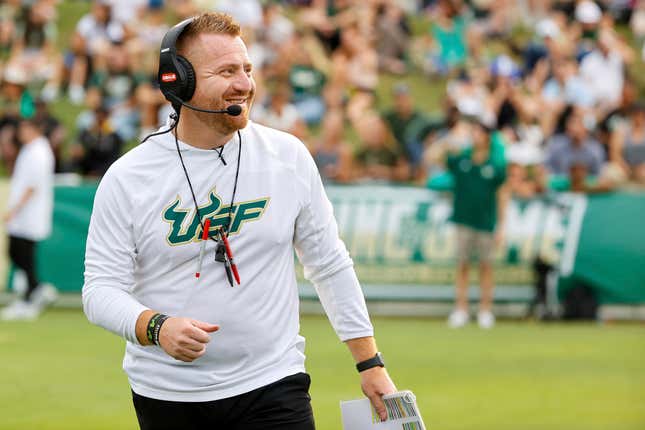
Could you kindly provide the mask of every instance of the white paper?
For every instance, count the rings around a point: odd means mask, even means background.
[[[343,430],[426,430],[417,405],[415,395],[410,391],[401,391],[383,397],[388,415],[388,419],[382,422],[374,410],[368,398],[346,401],[341,401],[341,411],[343,426]]]

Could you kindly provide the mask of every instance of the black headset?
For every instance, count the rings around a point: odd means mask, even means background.
[[[161,91],[166,99],[171,102],[177,112],[183,103],[190,100],[194,94],[196,83],[194,68],[190,62],[184,57],[177,54],[176,44],[179,37],[186,27],[195,19],[191,17],[179,23],[170,29],[165,35],[161,44],[159,60],[158,80]]]
[[[213,110],[196,107],[186,102],[192,98],[196,85],[196,81],[194,69],[191,63],[184,57],[177,54],[176,45],[178,39],[185,28],[193,22],[195,18],[191,17],[177,24],[166,33],[161,44],[159,61],[158,80],[161,91],[166,99],[170,102],[178,114],[182,105],[196,111],[211,113],[224,113],[233,116],[241,115],[242,107],[238,105],[231,105],[223,110]]]

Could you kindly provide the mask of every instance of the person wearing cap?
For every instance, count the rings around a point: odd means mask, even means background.
[[[595,28],[600,21],[602,17],[602,11],[598,5],[594,1],[588,0],[584,0],[579,2],[576,6],[574,14],[576,20],[583,26],[583,30],[590,30]]]
[[[12,65],[5,67],[2,71],[2,81],[0,87],[0,151],[2,155],[2,163],[8,172],[12,172],[21,145],[17,136],[18,125],[21,118],[30,117],[34,114],[34,101],[27,87],[27,76],[22,68]]]
[[[576,49],[576,56],[578,61],[582,61],[585,56],[594,50],[597,39],[598,39],[599,25],[602,18],[602,11],[598,5],[593,1],[583,0],[576,5],[574,12],[575,21],[579,25],[575,27],[579,33],[579,38]]]
[[[559,53],[567,51],[568,39],[566,34],[561,28],[556,19],[552,18],[544,18],[537,22],[534,29],[534,36],[532,40],[524,46],[517,46],[512,48],[522,52],[524,74],[528,76],[535,72],[535,68],[544,67],[543,63],[555,56],[557,57]]]
[[[451,218],[456,227],[457,269],[456,278],[456,298],[455,307],[448,319],[448,325],[452,328],[458,328],[467,324],[470,318],[468,301],[469,273],[471,261],[478,261],[479,266],[480,299],[477,320],[480,328],[491,329],[496,324],[492,308],[494,286],[493,273],[493,256],[496,241],[501,233],[502,217],[504,213],[503,201],[500,197],[499,192],[506,179],[506,163],[502,145],[497,142],[498,136],[491,125],[479,117],[468,116],[463,119],[470,124],[470,141],[466,146],[448,145],[444,155],[447,167],[453,178],[453,210]]]

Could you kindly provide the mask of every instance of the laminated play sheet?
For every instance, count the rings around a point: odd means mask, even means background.
[[[386,421],[381,421],[378,415],[367,398],[347,401],[341,401],[341,411],[343,426],[344,430],[426,430],[416,402],[416,398],[411,391],[401,391],[396,393],[382,396],[386,407],[388,417]]]

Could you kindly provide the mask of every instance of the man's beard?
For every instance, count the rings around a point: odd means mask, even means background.
[[[233,133],[238,130],[245,128],[248,122],[248,112],[243,106],[241,114],[234,116],[224,113],[208,113],[195,111],[194,113],[199,121],[223,135],[227,135]],[[204,108],[211,110],[226,110],[226,106],[223,104],[219,104],[213,103]],[[247,100],[246,106],[250,108],[253,98],[252,94]]]

